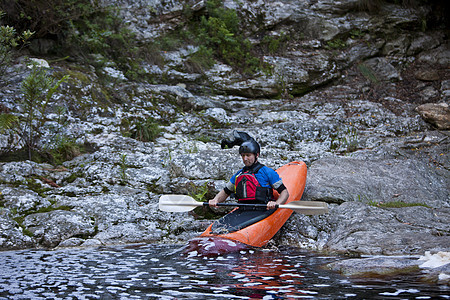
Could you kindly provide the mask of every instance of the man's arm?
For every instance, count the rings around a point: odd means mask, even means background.
[[[224,201],[228,198],[229,195],[226,193],[224,189],[222,189],[213,199],[209,200],[209,206],[217,207],[217,204]]]
[[[267,205],[267,209],[274,209],[276,205],[280,205],[285,203],[289,197],[289,193],[287,189],[285,188],[280,194],[277,200],[278,201],[269,201]]]

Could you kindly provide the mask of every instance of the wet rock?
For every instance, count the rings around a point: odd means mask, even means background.
[[[324,248],[330,251],[343,253],[360,254],[379,254],[386,255],[417,254],[422,253],[428,250],[433,251],[446,251],[448,246],[448,228],[445,224],[450,212],[448,208],[440,208],[444,213],[431,218],[432,223],[422,227],[420,223],[418,224],[404,222],[398,218],[396,212],[406,208],[390,209],[385,209],[368,205],[358,202],[346,202],[333,210],[330,214],[329,220],[331,228],[331,233]],[[421,220],[415,214],[414,210],[410,210],[410,219]],[[432,227],[435,223],[442,231],[436,230]],[[432,210],[422,206],[421,210]]]
[[[348,259],[335,262],[327,265],[326,267],[337,272],[341,273],[346,276],[361,277],[384,276],[389,276],[405,274],[409,274],[420,270],[417,257],[393,256],[378,256],[376,257],[362,258]]]
[[[80,238],[77,238],[73,237],[62,241],[58,244],[58,248],[62,248],[77,247],[84,243],[84,239]]]
[[[446,130],[450,129],[450,109],[448,103],[427,103],[417,107],[416,110],[425,120],[435,126],[439,129]]]
[[[137,223],[123,223],[109,226],[105,228],[93,238],[103,244],[129,243],[144,242],[153,242],[157,241],[161,239],[162,231],[157,228],[157,223],[155,222],[142,221]],[[93,243],[91,241],[89,244]]]
[[[351,277],[387,277],[399,275],[404,275],[417,274],[421,280],[435,284],[448,284],[450,269],[449,252],[439,252],[432,254],[428,251],[422,256],[380,256],[346,259],[331,263],[326,265],[327,268]]]

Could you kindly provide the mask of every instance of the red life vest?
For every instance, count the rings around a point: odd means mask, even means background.
[[[264,165],[259,163],[256,167],[242,172],[236,176],[235,184],[236,190],[236,196],[239,202],[258,202],[267,203],[271,198],[272,193],[272,189],[267,187],[262,187],[259,183],[255,175]]]

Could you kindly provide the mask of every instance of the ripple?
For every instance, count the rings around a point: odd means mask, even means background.
[[[396,280],[394,289],[391,281],[383,282],[379,281],[357,282],[321,268],[322,265],[339,258],[319,256],[294,248],[290,248],[273,251],[246,250],[215,256],[203,256],[192,251],[186,255],[181,253],[179,246],[161,245],[142,245],[133,247],[108,247],[84,249],[66,249],[51,251],[31,250],[0,252],[0,260],[2,264],[0,271],[0,299],[131,299],[200,299],[223,298],[236,299],[313,298],[317,299],[389,297],[396,298],[414,297],[418,299],[433,299],[437,295],[442,296],[443,292],[440,288],[400,279]]]

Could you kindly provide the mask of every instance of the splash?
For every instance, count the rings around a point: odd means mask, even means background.
[[[248,245],[244,244],[240,242],[220,237],[196,237],[198,238],[191,239],[186,247],[183,251],[184,254],[188,256],[218,256],[230,253],[246,250],[252,249],[252,247]]]
[[[419,257],[419,261],[426,261],[419,266],[421,268],[437,268],[445,265],[450,263],[450,252],[445,252],[441,251],[432,255],[430,251],[426,251],[424,256]]]

